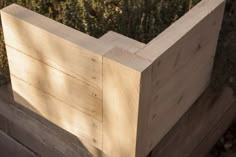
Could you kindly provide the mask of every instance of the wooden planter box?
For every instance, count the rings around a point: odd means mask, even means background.
[[[114,157],[145,157],[154,148],[203,92],[208,85],[212,69],[225,4],[224,0],[202,0],[199,4],[146,45],[114,32],[109,32],[99,39],[94,38],[17,5],[12,5],[1,10],[1,16],[10,70],[12,86],[15,101],[21,104],[78,137],[85,146],[91,145],[103,151],[106,155]],[[87,147],[89,152],[91,147]]]

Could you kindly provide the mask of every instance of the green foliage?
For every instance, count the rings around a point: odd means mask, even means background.
[[[89,34],[93,36],[98,37],[104,34],[109,30],[113,30],[141,41],[146,42],[150,41],[151,39],[162,31],[173,22],[181,16],[200,0],[135,0],[137,1],[129,0],[1,0],[0,9],[12,3],[16,3],[21,5],[46,16],[65,24],[76,29]]]
[[[200,0],[0,0],[0,9],[12,3],[16,3],[53,19],[78,30],[86,33],[95,37],[99,37],[106,33],[107,31],[112,30],[146,43],[156,36],[186,12]],[[1,39],[0,51],[1,51],[1,68],[6,68],[6,63],[7,63],[3,46],[3,40]]]
[[[8,64],[6,54],[4,42],[3,37],[2,31],[0,28],[0,69],[1,73],[6,74],[10,73],[8,71]]]

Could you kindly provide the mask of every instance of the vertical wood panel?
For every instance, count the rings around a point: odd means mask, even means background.
[[[116,48],[118,49],[114,49],[105,56],[103,60],[103,100],[103,117],[103,149],[105,153],[113,157],[131,157],[140,156],[136,153],[137,130],[138,124],[138,120],[140,92],[141,80],[141,72],[149,65],[148,61],[134,55],[121,49]]]
[[[152,78],[152,87],[149,92],[152,96],[152,100],[149,115],[147,131],[148,140],[144,147],[145,147],[146,155],[151,151],[154,146],[160,142],[160,141],[197,99],[206,88],[209,82],[211,74],[215,52],[222,21],[225,3],[224,0],[203,0],[180,19],[155,38],[136,54],[144,58],[152,61],[152,73],[150,74]]]
[[[154,147],[179,119],[191,106],[197,99],[206,88],[208,85],[213,64],[213,56],[206,55],[207,53],[215,50],[215,46],[216,42],[211,43],[213,44],[209,44],[210,49],[208,48],[202,50],[203,54],[199,56],[195,59],[191,59],[190,64],[188,64],[177,73],[168,81],[166,85],[160,88],[153,86],[154,90],[152,100],[152,105],[150,109],[149,122],[149,141],[148,146],[149,151]]]
[[[216,45],[218,38],[218,36],[221,25],[223,15],[224,7],[223,3],[214,10],[208,14],[206,14],[205,18],[201,20],[188,32],[186,34],[182,34],[182,38],[181,38],[172,45],[162,54],[157,58],[153,58],[153,77],[156,77],[153,81],[153,85],[158,86],[156,87],[160,88],[168,83],[166,82],[182,69],[186,67],[188,63],[193,61],[193,60],[200,55],[210,55],[214,56],[215,52]],[[175,32],[179,32],[183,28],[175,28]],[[160,41],[156,41],[156,45],[161,45]],[[158,49],[154,49],[151,51],[155,52],[159,51]],[[174,38],[175,34],[176,33],[172,32],[171,34]],[[191,19],[185,19],[186,23]],[[164,31],[167,35],[169,32]],[[199,9],[199,12],[203,11]],[[207,27],[207,33],[205,32]],[[162,39],[165,41],[168,39]],[[207,46],[211,44],[211,47]],[[145,47],[149,49],[149,46]],[[206,48],[208,50],[206,53]],[[145,51],[145,48],[142,50]],[[141,56],[144,57],[146,56]]]
[[[148,142],[148,137],[149,137],[147,129],[148,129],[148,121],[151,110],[150,110],[152,103],[152,93],[151,95],[152,83],[152,66],[148,66],[144,71],[143,70],[141,76],[140,91],[139,106],[138,121],[138,125],[136,151],[136,156],[139,157],[143,157],[147,155],[146,152],[145,147]]]

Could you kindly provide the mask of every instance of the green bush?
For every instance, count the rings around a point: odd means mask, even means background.
[[[16,3],[53,19],[78,30],[86,33],[95,37],[99,37],[106,33],[107,31],[112,30],[146,43],[156,36],[186,12],[200,0],[131,0],[0,0],[0,9],[12,3]],[[0,37],[1,35],[0,48],[1,54],[0,63],[2,71],[7,72],[7,64],[3,40],[1,31]]]
[[[3,36],[1,28],[0,29],[0,67],[1,71],[0,69],[1,73],[2,73],[6,75],[8,75],[9,71],[8,73],[8,66],[6,54],[5,47],[3,40]]]

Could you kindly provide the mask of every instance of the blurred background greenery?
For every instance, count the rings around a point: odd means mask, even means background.
[[[39,13],[85,33],[95,37],[99,37],[106,33],[107,31],[112,30],[137,40],[146,43],[155,37],[172,23],[175,21],[201,0],[0,0],[0,9],[13,3],[16,3]],[[6,55],[1,27],[0,25],[0,71],[8,76],[8,71]]]

